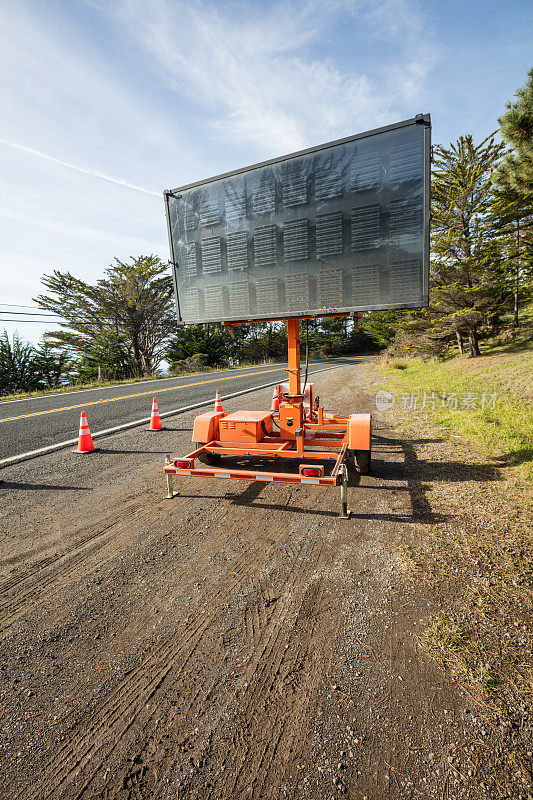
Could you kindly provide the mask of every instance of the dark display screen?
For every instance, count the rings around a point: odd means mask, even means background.
[[[165,193],[168,225],[180,322],[187,323],[251,320],[394,308],[427,306],[429,259],[429,177],[430,125],[429,114],[408,121]]]

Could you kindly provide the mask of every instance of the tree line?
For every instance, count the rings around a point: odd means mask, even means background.
[[[462,136],[448,147],[435,146],[432,171],[430,294],[429,306],[420,310],[382,315],[381,322],[386,337],[397,352],[442,355],[456,345],[459,351],[473,357],[480,356],[480,340],[501,330],[502,317],[511,317],[511,325],[517,328],[520,323],[520,310],[531,302],[531,284],[533,261],[533,69],[528,72],[527,82],[516,94],[498,121],[502,141],[498,142],[493,133],[477,145],[470,134]]]
[[[314,358],[353,353],[389,346],[402,353],[441,356],[454,347],[477,358],[483,337],[498,331],[504,317],[510,317],[515,328],[520,324],[522,308],[530,302],[533,265],[533,68],[524,86],[516,92],[499,121],[500,142],[494,132],[478,144],[467,133],[447,147],[435,146],[432,166],[430,300],[427,308],[407,311],[376,311],[365,314],[358,329],[351,320],[331,318],[310,321],[307,327],[309,355]],[[39,308],[61,316],[61,330],[47,332],[37,347],[15,337],[0,336],[0,393],[58,387],[76,381],[119,380],[156,374],[164,360],[175,373],[211,367],[286,359],[286,323],[265,322],[236,327],[232,333],[221,324],[197,325],[180,328],[176,323],[172,280],[166,263],[152,255],[133,258],[127,264],[116,259],[95,284],[89,284],[67,272],[56,270],[42,278],[44,292],[34,299]]]

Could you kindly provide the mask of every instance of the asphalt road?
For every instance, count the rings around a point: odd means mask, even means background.
[[[287,379],[286,363],[234,370],[226,370],[152,381],[38,397],[0,403],[0,462],[5,459],[72,439],[77,436],[81,409],[85,410],[92,433],[145,418],[150,416],[152,399],[155,394],[161,414],[213,399],[217,388],[223,397],[249,388]],[[338,365],[354,364],[371,359],[373,355],[310,362],[309,374]]]

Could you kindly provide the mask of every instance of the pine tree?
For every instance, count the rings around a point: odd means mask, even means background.
[[[35,350],[34,364],[37,375],[40,388],[56,388],[69,381],[69,377],[73,367],[71,360],[68,354],[65,350],[53,347],[46,339],[43,339]]]
[[[365,314],[360,322],[360,329],[373,338],[376,343],[381,346],[389,346],[394,339],[395,334],[406,312],[387,310],[376,310]]]
[[[515,95],[515,102],[509,101],[506,105],[506,111],[498,120],[503,140],[509,145],[512,151],[507,153],[501,163],[495,171],[495,182],[503,188],[510,188],[523,195],[530,195],[533,191],[533,68],[528,71],[528,79],[525,85],[518,90]]]
[[[506,256],[507,264],[507,279],[510,293],[513,298],[513,326],[519,326],[519,308],[521,299],[527,299],[527,284],[531,281],[533,262],[533,195],[524,195],[509,186],[503,188],[496,185],[496,195],[493,209],[495,229],[499,237]]]
[[[78,378],[83,381],[100,379],[107,380],[121,380],[139,376],[138,366],[128,347],[125,336],[112,330],[108,330],[97,334],[94,338],[90,348],[84,353],[78,367],[79,373]]]
[[[0,393],[6,393],[29,391],[37,388],[39,384],[38,374],[35,365],[35,350],[33,346],[20,338],[17,333],[13,334],[11,342],[5,329],[0,338]]]
[[[471,135],[464,135],[447,148],[442,146],[436,147],[432,186],[432,249],[433,257],[430,276],[431,298],[429,310],[423,314],[427,324],[431,324],[436,339],[451,333],[456,335],[461,350],[462,335],[468,336],[470,357],[479,356],[478,329],[483,320],[501,308],[506,298],[507,286],[502,283],[502,256],[500,243],[495,234],[495,221],[493,210],[495,192],[490,175],[499,163],[504,145],[496,143],[491,135],[476,146]]]
[[[41,279],[50,294],[37,296],[36,301],[40,308],[53,311],[65,319],[60,332],[46,334],[46,340],[53,345],[63,346],[80,355],[90,355],[95,339],[110,331],[123,338],[136,363],[138,374],[149,375],[156,370],[164,357],[169,337],[176,329],[176,322],[172,281],[167,266],[156,256],[141,256],[125,264],[118,260],[106,270],[105,277],[92,286],[69,274],[57,270]]]
[[[229,333],[223,325],[215,324],[181,326],[166,348],[166,357],[171,365],[171,371],[178,371],[179,363],[197,357],[204,357],[198,360],[198,365],[212,367],[226,365],[231,348],[231,341]]]
[[[512,241],[509,251],[513,269],[514,325],[519,324],[519,299],[523,286],[531,275],[533,246],[533,68],[528,73],[528,80],[524,86],[516,92],[516,101],[507,103],[505,113],[499,118],[500,132],[503,139],[510,148],[491,176],[498,189],[500,212],[500,229],[508,233]]]

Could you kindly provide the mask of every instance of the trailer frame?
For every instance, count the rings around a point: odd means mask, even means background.
[[[360,471],[368,471],[370,464],[371,440],[371,414],[355,414],[345,417],[326,413],[318,398],[314,398],[310,387],[308,407],[304,402],[301,384],[301,372],[299,338],[300,317],[289,317],[287,321],[288,347],[288,392],[277,386],[277,407],[265,412],[237,412],[231,415],[216,411],[198,416],[195,421],[193,436],[196,447],[183,457],[167,456],[163,470],[167,481],[167,500],[177,496],[173,482],[174,477],[216,478],[320,486],[340,486],[341,502],[340,518],[350,518],[347,503],[348,465],[355,466],[356,461],[363,465]],[[271,471],[254,467],[253,460],[257,458],[300,462],[298,471]],[[225,457],[248,458],[253,466],[241,469],[231,465],[216,467],[215,463]],[[213,434],[205,441],[200,441],[197,437],[207,430]],[[211,462],[206,466],[196,466],[196,460],[207,460]],[[225,435],[220,431],[223,419],[228,430]],[[246,323],[240,322],[225,323],[232,326]],[[270,430],[265,425],[266,420],[269,424]]]

